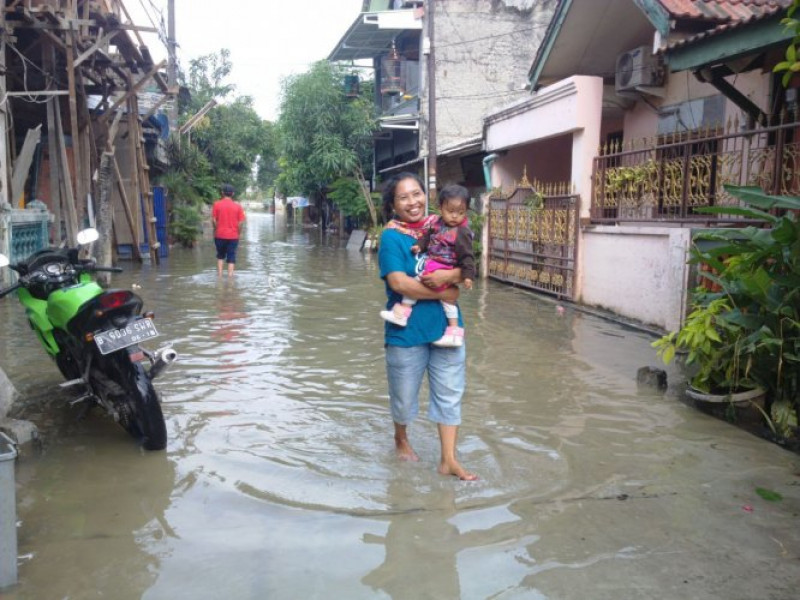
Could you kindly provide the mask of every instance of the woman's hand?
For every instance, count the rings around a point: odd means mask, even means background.
[[[460,268],[457,268],[449,270],[443,269],[422,275],[420,278],[422,283],[427,287],[432,288],[437,288],[446,285],[450,286],[455,285],[461,282],[461,272]]]
[[[446,302],[454,303],[457,299],[459,295],[459,289],[455,286],[446,288],[443,292],[438,292],[414,278],[410,277],[402,272],[392,272],[386,275],[386,281],[391,289],[401,295],[420,300],[443,300]]]

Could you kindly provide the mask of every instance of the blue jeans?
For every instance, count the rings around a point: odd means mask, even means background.
[[[429,393],[428,418],[434,422],[446,425],[459,425],[461,421],[461,401],[465,388],[465,363],[466,353],[465,346],[454,348],[440,348],[427,344],[409,347],[402,347],[390,345],[386,347],[386,366],[392,418],[396,424],[407,425],[417,416],[419,409],[419,394],[424,374],[428,372]]]

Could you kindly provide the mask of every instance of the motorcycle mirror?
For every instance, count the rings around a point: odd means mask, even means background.
[[[90,228],[79,231],[77,235],[77,241],[79,245],[85,245],[93,242],[99,239],[99,234],[97,230],[93,228]]]
[[[0,268],[5,267],[9,265],[9,260],[5,255],[1,254],[0,255]]]

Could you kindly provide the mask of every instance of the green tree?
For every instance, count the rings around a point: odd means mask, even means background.
[[[265,121],[263,125],[264,127],[264,133],[261,139],[262,147],[258,150],[257,167],[255,178],[255,187],[263,193],[274,186],[275,181],[279,174],[277,140],[277,131],[275,126],[271,122]]]
[[[169,230],[173,238],[184,246],[191,247],[202,232],[202,218],[201,207],[203,203],[211,201],[217,195],[217,189],[208,160],[194,145],[188,143],[178,144],[176,139],[172,137],[167,146],[170,168],[160,177],[160,183],[166,190],[171,202],[171,215]]]
[[[788,8],[786,17],[781,21],[785,26],[794,32],[794,37],[791,43],[787,47],[785,54],[785,60],[778,63],[774,68],[774,72],[784,72],[782,80],[784,87],[787,87],[795,73],[800,72],[800,54],[797,47],[800,46],[800,20],[794,17],[800,7],[800,0],[793,0],[792,4]]]
[[[253,175],[255,165],[262,160],[265,165],[274,165],[275,154],[271,123],[260,118],[254,108],[252,97],[235,95],[236,89],[228,80],[233,70],[229,49],[222,49],[217,52],[205,55],[190,61],[188,73],[183,76],[183,82],[189,91],[189,99],[181,105],[181,122],[185,122],[213,99],[220,103],[209,111],[193,128],[190,141],[207,157],[211,175],[218,185],[225,182],[232,184],[241,195],[254,182]],[[271,182],[269,170],[265,169],[263,176],[264,183]]]
[[[280,192],[286,195],[306,195],[310,197],[323,197],[327,188],[340,177],[353,177],[358,184],[361,196],[373,223],[377,225],[377,215],[367,182],[372,149],[372,133],[376,126],[372,97],[367,90],[354,99],[345,95],[344,88],[344,71],[326,61],[318,61],[307,72],[284,79],[282,90],[281,113],[278,124],[280,155],[279,164],[281,171],[276,183]]]
[[[161,178],[171,200],[173,217],[170,225],[173,236],[184,245],[191,245],[202,231],[201,206],[219,197],[219,188],[222,183],[231,183],[241,196],[254,182],[253,174],[257,164],[274,165],[276,156],[272,124],[260,118],[254,108],[252,99],[247,96],[235,96],[235,86],[227,82],[233,68],[228,50],[223,50],[192,60],[187,75],[182,74],[183,83],[189,90],[188,98],[179,105],[181,123],[185,123],[212,99],[220,102],[198,122],[192,130],[191,138],[173,139],[169,148],[170,168]],[[263,169],[262,181],[271,182],[269,169]]]
[[[188,102],[180,108],[187,118],[196,112],[212,99],[222,100],[235,91],[235,85],[225,82],[233,70],[233,66],[230,57],[230,51],[222,48],[219,52],[209,54],[190,60],[188,76],[184,75],[184,84],[190,91]]]
[[[254,167],[260,154],[270,146],[271,135],[268,127],[255,111],[251,97],[241,95],[231,102],[219,105],[209,112],[203,126],[196,129],[192,136],[192,141],[208,158],[213,173],[220,183],[227,182],[232,184],[240,195],[251,184]]]

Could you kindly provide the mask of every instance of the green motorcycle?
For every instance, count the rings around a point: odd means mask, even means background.
[[[119,272],[123,269],[98,267],[93,260],[79,259],[80,247],[99,239],[96,229],[86,229],[77,234],[78,248],[49,248],[35,253],[17,264],[9,264],[9,259],[0,253],[0,267],[8,266],[18,274],[18,282],[0,292],[0,298],[16,291],[31,326],[43,346],[67,381],[60,386],[80,388],[83,393],[71,403],[86,402],[100,406],[148,450],[161,450],[166,447],[167,433],[159,397],[151,381],[177,358],[177,353],[168,346],[153,353],[138,345],[159,335],[153,322],[153,313],[142,313],[143,300],[131,291],[119,289],[104,289],[94,281],[91,274],[100,271]]]

